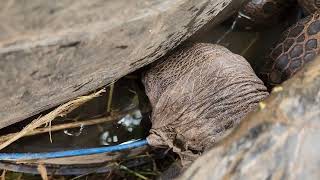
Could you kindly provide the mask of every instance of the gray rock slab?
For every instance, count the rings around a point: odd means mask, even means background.
[[[215,147],[194,162],[191,166],[181,177],[181,179],[234,179],[238,180],[245,179],[282,179],[299,180],[320,179],[320,147],[319,143],[320,133],[320,58],[316,60],[288,81],[280,88],[276,88],[270,97],[260,105],[260,110],[251,114],[234,130],[232,134],[225,139],[221,140]]]
[[[127,0],[108,1],[100,0],[66,0],[62,1],[56,0],[2,0],[0,10],[0,129],[29,117],[108,84],[131,72],[150,63],[164,55],[167,51],[171,50],[189,37],[206,24],[210,23],[214,24],[222,21],[240,6],[242,1],[228,0],[141,0],[137,1]]]

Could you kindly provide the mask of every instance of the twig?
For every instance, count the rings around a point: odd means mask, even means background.
[[[56,125],[54,125],[51,127],[49,127],[37,128],[31,131],[24,135],[25,136],[31,136],[49,132],[53,132],[66,129],[76,128],[82,126],[88,126],[100,124],[122,118],[124,116],[128,114],[131,110],[127,110],[120,113],[115,113],[109,116],[100,118],[91,119],[74,122]],[[17,135],[19,132],[15,133],[7,134],[6,135],[0,136],[0,143],[1,143],[10,139]],[[151,110],[147,108],[141,110],[143,114],[144,113],[148,112]]]
[[[146,177],[141,174],[130,169],[123,165],[119,165],[119,168],[128,172],[129,173],[134,175],[144,180],[148,180],[149,178]]]
[[[16,180],[21,180],[23,175],[23,173],[20,173]]]
[[[116,119],[118,119],[124,116],[126,114],[116,114],[118,115],[114,115],[106,117],[81,121],[69,123],[64,124],[54,125],[50,127],[38,128],[31,131],[27,134],[24,136],[31,136],[48,132],[53,132],[66,129],[76,128],[82,126],[89,126],[103,123],[115,120]],[[11,134],[5,135],[0,137],[0,142],[2,142],[12,138],[14,136],[18,134],[19,133],[13,133]]]
[[[111,83],[110,85],[108,98],[107,107],[107,112],[110,113],[111,111],[112,101],[113,97],[114,83]]]
[[[64,116],[86,102],[96,97],[100,96],[101,93],[106,92],[103,88],[102,90],[87,96],[82,96],[74,100],[68,102],[58,107],[54,110],[44,116],[34,120],[24,128],[23,129],[23,130],[16,134],[8,140],[1,144],[0,146],[0,150],[6,147],[12,143],[19,139],[40,126],[50,122],[55,119],[55,118],[60,116]]]
[[[239,20],[239,14],[233,22],[230,28],[216,41],[216,44],[220,44],[221,41],[224,40],[226,36],[230,34],[234,29],[236,25],[238,18]]]
[[[240,54],[241,56],[245,55],[250,48],[255,44],[258,38],[259,34],[260,33],[255,33],[255,38],[254,39],[250,41],[249,45],[243,50],[242,51]]]
[[[6,178],[6,170],[4,168],[1,175],[1,180],[5,180]]]
[[[42,180],[48,180],[47,170],[45,166],[43,164],[39,164],[37,168],[37,169],[41,176]]]
[[[53,121],[50,121],[49,126],[49,132],[50,142],[52,143],[53,142],[52,137],[52,132],[51,128],[52,124],[50,123]]]
[[[154,172],[148,171],[150,172],[146,171],[139,171],[137,172],[143,175],[147,175],[158,176],[161,174],[159,171],[152,171]]]
[[[91,170],[93,171],[80,175],[75,177],[69,180],[76,180],[89,175],[97,172],[95,171],[97,170]],[[117,166],[117,163],[111,163],[105,166],[107,168],[112,168],[112,166]]]

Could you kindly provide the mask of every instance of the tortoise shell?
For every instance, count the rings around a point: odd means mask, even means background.
[[[242,27],[246,29],[250,29],[263,26],[267,26],[275,23],[280,21],[281,16],[280,16],[289,5],[291,0],[249,0],[240,10],[238,16],[237,22],[238,26]]]
[[[313,60],[319,52],[320,30],[320,16],[319,12],[317,12],[299,21],[294,25],[290,27],[282,34],[281,38],[276,46],[271,51],[263,68],[261,73],[261,77],[265,82],[267,86],[271,87],[275,85],[279,84],[288,79],[292,76],[298,71],[308,62]]]
[[[305,12],[305,13],[309,14],[314,12],[320,9],[320,0],[298,0],[299,5],[302,7]]]

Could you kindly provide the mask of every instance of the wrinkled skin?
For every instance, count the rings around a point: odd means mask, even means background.
[[[258,103],[268,95],[267,90],[263,83],[254,73],[248,62],[242,57],[231,52],[222,46],[209,44],[190,44],[180,48],[172,54],[165,57],[152,66],[146,73],[143,80],[147,94],[150,100],[153,110],[151,119],[152,123],[150,134],[147,139],[150,145],[155,146],[168,146],[180,155],[182,160],[186,162],[193,159],[206,150],[211,147],[229,132],[247,113],[255,109]]]

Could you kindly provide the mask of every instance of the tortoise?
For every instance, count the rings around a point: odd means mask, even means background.
[[[240,10],[236,19],[237,28],[238,27],[249,30],[250,29],[255,29],[267,27],[271,27],[270,26],[278,23],[284,19],[284,15],[287,9],[291,6],[292,6],[293,2],[292,0],[250,0],[242,6]]]
[[[318,10],[319,10],[320,6],[320,1],[318,0],[298,0],[299,5],[302,7],[306,14],[310,14]]]
[[[202,43],[190,43],[180,47],[175,51],[162,58],[154,64],[146,72],[143,79],[143,82],[152,107],[152,114],[151,118],[152,126],[150,134],[147,138],[148,142],[151,146],[158,147],[168,146],[181,156],[182,162],[185,166],[191,161],[210,148],[221,139],[226,136],[231,129],[238,124],[247,113],[256,109],[259,102],[268,96],[267,89],[259,78],[255,74],[249,63],[242,57],[219,45]]]
[[[310,16],[300,20],[285,31],[275,47],[271,51],[266,59],[266,63],[262,69],[258,70],[259,75],[264,81],[269,88],[280,84],[291,77],[304,66],[304,64],[314,59],[319,52],[319,48],[318,44],[319,39],[318,28],[319,12],[315,12],[318,8],[320,4],[319,1],[309,0],[298,0],[299,4],[308,14],[313,13]],[[256,1],[252,0],[245,4],[239,12],[241,18],[237,20],[240,26],[251,27],[258,25],[263,25],[266,23],[275,22],[279,16],[288,6],[289,1],[284,1],[266,0]]]
[[[188,108],[191,108],[198,103],[197,98],[204,100],[207,98],[199,97],[198,92],[191,96],[183,94],[184,90],[188,92],[187,86],[185,80],[179,84],[181,80],[184,76],[188,76],[192,87],[197,90],[203,88],[199,85],[194,85],[193,80],[197,78],[196,70],[201,64],[196,64],[207,59],[213,59],[217,58],[214,49],[220,49],[217,47],[211,47],[207,44],[198,44],[179,48],[176,52],[157,63],[147,72],[144,81],[146,92],[151,102],[153,109],[151,134],[148,138],[149,143],[155,146],[160,146],[166,144],[173,148],[175,152],[185,155],[197,152],[203,152],[217,142],[222,137],[233,127],[222,128],[221,132],[215,134],[215,128],[219,127],[219,123],[229,123],[226,117],[205,119],[215,125],[212,128],[210,124],[201,123],[196,126],[193,125],[193,120],[198,118],[197,109],[193,109],[192,115],[188,116]],[[269,79],[266,83],[268,87],[272,86],[277,83],[281,83],[285,80],[291,77],[307,63],[313,60],[318,53],[318,33],[320,28],[319,13],[314,14],[299,21],[285,32],[279,41],[280,43],[270,54],[271,59],[267,59],[266,65],[270,65],[271,68],[265,67],[260,74],[263,76],[267,75]],[[197,132],[194,128],[203,133],[208,126],[211,129],[204,135],[200,133],[193,134],[192,132]],[[211,91],[215,91],[215,83],[205,86]],[[246,115],[243,115],[231,123],[235,125]],[[259,91],[264,92],[263,88],[259,88],[256,92],[258,97]],[[214,107],[209,107],[206,112],[214,111]],[[201,82],[210,80],[204,80],[199,77],[197,81]],[[228,91],[222,91],[225,89],[220,89],[222,93],[228,94]],[[220,66],[223,69],[225,62],[221,62]],[[213,68],[211,73],[215,73],[217,70]],[[215,101],[211,99],[212,106],[214,106]],[[246,111],[237,111],[240,113],[246,114]],[[264,94],[260,101],[268,95]],[[225,116],[232,117],[232,113]],[[212,57],[208,58],[210,52]],[[179,140],[179,144],[174,143]],[[267,1],[258,1],[262,3]],[[231,53],[229,56],[234,57]],[[228,78],[228,74],[224,77]],[[230,109],[238,107],[230,107]],[[185,101],[186,96],[189,96]],[[219,112],[214,113],[219,115]],[[239,92],[232,92],[236,94]],[[259,102],[252,99],[255,102]],[[184,126],[179,125],[184,124]]]
[[[320,15],[318,11],[299,21],[294,25],[287,29],[282,35],[279,41],[275,47],[271,51],[271,52],[267,58],[264,66],[260,72],[260,76],[269,87],[272,87],[280,84],[291,77],[296,73],[307,63],[311,61],[319,54],[320,46],[319,47],[320,39]]]
[[[1,28],[10,30],[10,23],[18,25],[25,23],[31,23],[26,26],[28,34],[21,34],[18,29],[6,39],[1,33],[0,52],[0,75],[6,74],[0,80],[1,88],[0,101],[5,102],[0,105],[1,110],[0,115],[0,129],[10,125],[67,101],[80,95],[88,93],[160,58],[194,33],[211,20],[215,23],[220,22],[227,17],[215,16],[223,10],[226,15],[234,9],[229,7],[239,7],[240,1],[228,1],[222,0],[208,1],[200,0],[179,2],[173,1],[165,1],[153,4],[149,2],[139,3],[124,0],[118,1],[120,9],[116,17],[121,19],[120,24],[114,23],[116,19],[106,20],[108,16],[104,8],[99,9],[101,14],[96,16],[94,9],[99,1],[84,1],[78,1],[78,6],[71,6],[87,10],[86,2],[92,7],[87,11],[88,17],[79,16],[75,12],[59,11],[59,7],[50,9],[44,12],[46,18],[34,22],[31,18],[21,18],[3,21]],[[222,99],[218,99],[215,103],[224,103],[223,99],[227,99],[231,96],[248,96],[247,99],[241,99],[241,103],[246,100],[248,104],[229,109],[233,111],[233,120],[226,118],[217,125],[212,133],[216,133],[210,142],[216,142],[222,137],[250,111],[254,110],[260,100],[267,96],[266,88],[256,76],[248,63],[242,58],[219,46],[205,45],[196,45],[189,48],[191,54],[186,53],[182,56],[199,56],[205,60],[212,59],[207,53],[216,52],[213,57],[226,59],[215,67],[229,65],[233,68],[241,68],[232,72],[238,75],[233,80],[239,80],[244,74],[254,90],[246,95],[246,91],[240,92],[246,82],[238,82],[240,86],[231,88],[237,93],[230,93],[230,91],[220,91]],[[188,134],[188,130],[180,137],[173,133],[173,141],[166,141],[167,145],[174,147],[184,155],[185,149],[188,153],[199,155],[212,145],[203,141],[198,149],[193,138],[185,139]],[[24,11],[23,16],[34,17],[34,11],[41,9],[36,5],[32,4],[28,11]],[[155,111],[161,111],[165,104],[159,105],[154,101]],[[228,55],[237,63],[231,64],[224,55]],[[155,138],[151,143],[163,145],[162,141]],[[55,20],[49,27],[45,27],[47,20]],[[228,117],[228,107],[220,112],[225,113],[223,117]],[[174,60],[179,59],[178,54],[168,57]],[[155,126],[163,127],[160,122],[154,122]],[[158,135],[159,131],[154,130],[151,136]],[[210,86],[216,84],[208,84],[212,79],[203,82]],[[19,14],[15,11],[3,11],[4,14],[9,12]],[[132,11],[131,6],[142,11]],[[148,89],[148,80],[148,74],[145,83]],[[218,70],[209,73],[219,74]],[[187,140],[191,140],[192,143],[183,143]],[[190,69],[181,69],[182,72],[188,70],[187,75]],[[222,85],[229,86],[228,81]],[[232,107],[233,103],[225,102]],[[167,92],[165,86],[163,95]],[[238,73],[245,71],[242,76]],[[13,6],[9,2],[7,7]],[[173,127],[169,132],[175,131]],[[39,25],[34,28],[33,24]],[[192,65],[198,68],[197,64]],[[179,83],[178,80],[172,83]],[[187,96],[184,100],[189,100]]]
[[[242,1],[215,0],[211,1],[203,0],[174,0],[152,1],[147,0],[135,1],[128,0],[110,1],[93,0],[65,1],[55,1],[47,0],[24,3],[17,1],[6,0],[2,2],[0,17],[1,21],[0,30],[0,129],[7,128],[11,130],[12,125],[28,118],[36,119],[47,110],[54,108],[68,101],[101,88],[134,71],[147,65],[163,56],[169,51],[173,49],[209,22],[216,24],[227,18],[234,10],[239,8]],[[62,164],[53,165],[68,169],[72,173],[71,168]],[[103,161],[98,156],[88,159]],[[98,162],[97,166],[104,166]],[[52,164],[50,161],[43,164]],[[10,163],[6,168],[15,162]],[[91,166],[87,164],[83,166]]]

